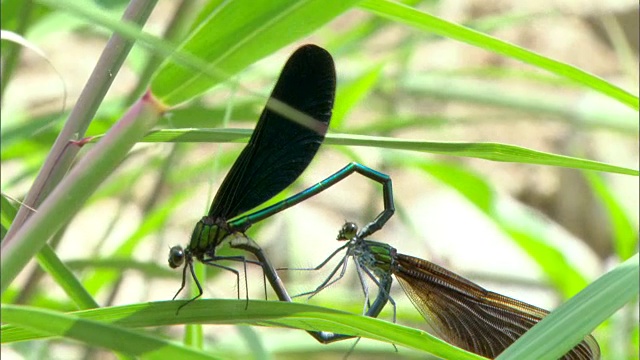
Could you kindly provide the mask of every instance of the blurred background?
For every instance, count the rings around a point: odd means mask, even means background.
[[[355,8],[306,38],[262,60],[199,99],[172,110],[159,128],[253,128],[286,59],[302,43],[317,43],[334,55],[338,78],[337,104],[329,133],[383,136],[417,140],[505,143],[546,152],[591,159],[638,169],[638,114],[613,101],[527,65],[450,39],[426,35]],[[366,147],[324,145],[304,175],[278,199],[291,195],[327,177],[353,160],[392,176],[397,213],[372,239],[390,244],[403,253],[434,262],[486,288],[547,309],[553,309],[619,262],[637,252],[639,195],[637,177]],[[168,246],[187,244],[194,224],[206,213],[216,190],[244,144],[184,143],[140,143],[54,242],[57,252],[78,275],[102,306],[171,299],[180,286],[181,272],[167,267]],[[111,33],[65,13],[38,8],[24,36],[44,52],[46,59],[24,48],[14,64],[7,64],[5,56],[9,42],[3,42],[1,177],[2,193],[11,199],[23,199]],[[638,1],[441,1],[421,1],[413,5],[438,17],[470,27],[594,74],[638,94]],[[340,245],[334,239],[345,220],[364,225],[382,210],[382,187],[356,174],[324,193],[252,227],[247,233],[263,247],[273,264],[279,267],[315,267]],[[353,340],[322,347],[302,331],[238,326],[205,326],[207,345],[220,354],[287,359],[341,358],[352,348]],[[105,133],[139,94],[148,53],[135,47],[88,131],[87,136]],[[638,306],[632,303],[594,332],[607,359],[638,359]],[[42,304],[54,309],[75,309],[64,294],[34,263],[23,272],[5,297],[19,303]],[[68,342],[51,341],[2,346],[2,357],[63,359],[112,358],[111,354],[85,350]],[[307,302],[360,313],[365,301],[352,263],[344,279]],[[199,2],[160,1],[144,30],[161,36],[178,9],[196,14]],[[337,263],[338,259],[320,271],[284,271],[280,273],[291,295],[315,289]],[[352,351],[349,358],[423,357],[405,349],[363,338]],[[234,298],[238,295],[234,275],[211,269],[205,285],[205,298]],[[397,323],[426,329],[426,323],[396,284],[391,293],[397,304]],[[247,274],[251,299],[264,298],[261,271],[252,267]],[[126,1],[98,2],[112,14],[121,14]],[[11,28],[7,1],[2,3],[2,29]],[[157,330],[179,338],[182,326]],[[379,318],[393,320],[389,305]]]

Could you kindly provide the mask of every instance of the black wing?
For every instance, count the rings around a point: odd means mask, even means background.
[[[225,178],[214,199],[209,214],[212,218],[226,221],[267,201],[293,183],[305,169],[315,155],[323,140],[329,125],[335,96],[336,79],[333,59],[327,51],[315,45],[305,45],[295,51],[285,65],[272,93],[271,97],[315,119],[315,131],[265,107],[248,143]]]

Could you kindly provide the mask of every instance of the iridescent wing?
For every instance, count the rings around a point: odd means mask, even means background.
[[[314,45],[305,45],[294,52],[285,65],[272,93],[271,97],[314,119],[312,128],[301,125],[267,107],[263,111],[248,143],[225,178],[214,199],[208,215],[214,219],[229,220],[238,215],[258,206],[267,201],[293,183],[306,168],[319,149],[329,125],[335,96],[336,78],[334,64],[331,56],[326,50]]]

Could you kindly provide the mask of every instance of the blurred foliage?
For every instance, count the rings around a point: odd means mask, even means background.
[[[534,160],[512,160],[507,163],[384,147],[377,137],[405,140],[503,144],[615,165],[637,173],[638,155],[637,97],[620,88],[637,89],[637,74],[627,75],[613,59],[622,51],[596,43],[580,46],[563,38],[547,45],[551,37],[539,33],[563,31],[581,17],[552,10],[540,13],[471,8],[464,14],[465,24],[446,23],[448,1],[406,1],[407,6],[384,0],[371,0],[348,10],[348,2],[272,2],[257,8],[249,1],[237,1],[228,9],[222,1],[161,1],[146,29],[154,38],[119,23],[126,1],[88,3],[83,8],[71,1],[2,1],[2,30],[18,33],[46,52],[64,79],[68,93],[61,93],[58,76],[40,59],[14,43],[2,41],[2,117],[0,147],[2,194],[2,239],[70,113],[86,80],[84,65],[90,68],[113,30],[139,41],[83,136],[106,134],[152,81],[168,103],[176,104],[158,126],[158,130],[253,128],[285,57],[300,44],[312,42],[327,48],[334,57],[338,74],[338,94],[330,134],[371,141],[367,147],[324,146],[307,173],[273,202],[313,184],[353,160],[392,175],[398,213],[375,239],[391,243],[402,252],[437,262],[494,290],[504,288],[520,300],[557,307],[611,268],[638,253],[638,201],[637,176],[579,170],[537,165]],[[181,272],[166,269],[168,246],[187,242],[193,224],[205,212],[219,184],[239,152],[242,144],[216,145],[162,140],[166,143],[140,143],[69,224],[50,242],[51,258],[38,260],[41,267],[28,267],[2,296],[2,304],[24,304],[42,310],[41,317],[61,326],[70,320],[59,313],[84,308],[42,269],[59,259],[63,279],[78,286],[103,307],[169,300],[180,285]],[[376,187],[350,181],[254,227],[247,233],[263,245],[274,264],[284,267],[315,266],[337,246],[332,240],[345,219],[367,223],[381,206]],[[351,342],[321,346],[298,330],[251,327],[228,331],[222,326],[204,325],[204,353],[223,358],[338,358],[350,351]],[[638,359],[637,297],[594,331],[606,359]],[[349,272],[349,277],[315,297],[312,304],[359,313],[364,302],[356,278]],[[37,347],[3,343],[2,353],[58,359],[72,345],[75,358],[94,355],[77,345],[56,339],[39,342]],[[364,339],[351,352],[350,358],[424,357],[426,353]],[[204,297],[235,298],[234,280],[209,267]],[[104,329],[83,323],[89,329],[154,339],[154,347],[181,336],[174,327],[144,332],[117,327]],[[322,274],[292,271],[280,273],[291,293],[306,291],[320,283]],[[394,287],[399,323],[425,329],[425,321]],[[250,268],[248,275],[252,299],[263,298],[261,272]],[[187,76],[197,77],[199,85],[184,92],[171,92],[188,83]],[[571,34],[586,41],[592,35],[580,25]],[[584,58],[609,66],[581,69]],[[522,47],[501,46],[497,39],[509,39]],[[187,346],[165,352],[186,356]],[[241,141],[223,133],[220,142]],[[392,321],[389,308],[379,318]],[[607,76],[607,82],[586,72]],[[105,343],[86,341],[96,347]]]

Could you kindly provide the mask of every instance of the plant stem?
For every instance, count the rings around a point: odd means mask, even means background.
[[[12,238],[31,215],[29,208],[37,208],[68,171],[80,147],[75,146],[68,146],[70,141],[83,138],[90,123],[103,99],[134,43],[134,42],[115,34],[109,40],[68,119],[52,147],[50,152],[8,231],[2,244],[3,249],[10,243]],[[135,23],[142,26],[146,21],[158,0],[132,0],[122,17],[122,21]]]

